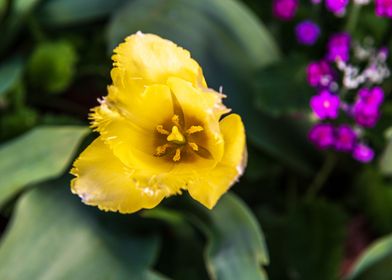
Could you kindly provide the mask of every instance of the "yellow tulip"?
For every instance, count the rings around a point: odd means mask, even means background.
[[[178,194],[185,190],[196,200],[211,209],[243,172],[246,162],[246,148],[244,127],[240,117],[235,114],[228,114],[230,110],[225,107],[222,102],[223,95],[208,88],[199,65],[191,58],[190,53],[171,42],[152,34],[139,33],[130,36],[113,51],[114,68],[111,73],[113,84],[108,87],[108,95],[100,101],[100,106],[93,109],[90,117],[92,126],[100,135],[79,157],[74,163],[71,173],[76,176],[71,183],[71,191],[80,197],[85,204],[96,206],[105,211],[118,211],[122,213],[131,213],[144,208],[152,208],[159,204],[163,198]]]

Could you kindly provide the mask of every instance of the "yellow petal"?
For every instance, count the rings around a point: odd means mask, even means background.
[[[170,90],[167,86],[161,85],[154,85],[146,87],[144,92],[124,106],[118,103],[118,100],[106,100],[99,107],[95,108],[91,116],[93,120],[92,125],[101,135],[102,140],[111,148],[113,152],[124,164],[133,169],[163,172],[169,172],[173,167],[173,162],[165,161],[160,158],[155,156],[157,147],[161,145],[155,142],[154,135],[158,133],[156,127],[165,121],[170,119],[173,114],[173,109]],[[110,92],[115,92],[119,89],[113,86],[109,88]]]
[[[172,76],[179,77],[190,82],[195,85],[206,87],[205,81],[200,67],[196,61],[192,59],[189,52],[170,41],[153,34],[144,34],[140,32],[130,36],[114,50],[114,54],[112,58],[114,62],[114,68],[111,73],[114,84],[116,85],[117,81],[127,78],[140,78],[144,80],[148,83],[165,83],[168,77]]]
[[[108,87],[109,94],[100,105],[105,106],[109,109],[118,113],[129,121],[143,128],[151,130],[151,129],[155,130],[157,126],[171,118],[173,114],[173,108],[170,88],[165,85],[159,85],[143,86],[142,90],[136,86],[129,88],[125,90],[113,85]],[[134,88],[139,93],[133,96],[131,93]]]
[[[192,181],[189,182],[187,188],[191,196],[205,206],[210,209],[214,207],[218,200],[236,181],[243,172],[246,165],[246,147],[244,127],[240,117],[236,114],[231,114],[223,119],[220,123],[221,131],[223,135],[225,146],[224,154],[222,159],[213,170],[206,172],[199,172],[197,177],[194,177]]]
[[[210,158],[198,158],[197,162],[184,163],[176,166],[173,172],[178,173],[183,173],[190,172],[186,170],[191,169],[201,170],[206,169],[208,170],[215,166],[221,159],[223,155],[224,144],[221,132],[220,133],[219,120],[221,114],[215,114],[214,110],[217,104],[221,104],[221,100],[218,101],[214,96],[210,96],[199,88],[193,87],[191,83],[177,78],[171,78],[167,81],[174,95],[175,95],[184,112],[185,118],[185,128],[189,129],[192,127],[199,126],[203,128],[203,132],[189,134],[187,139],[191,142],[197,143],[201,148],[205,148],[213,156]]]
[[[171,89],[176,96],[178,100],[183,108],[184,112],[191,115],[195,115],[199,114],[201,109],[204,110],[204,114],[212,118],[219,120],[222,115],[226,113],[230,112],[230,110],[226,108],[222,102],[223,95],[214,91],[210,89],[202,88],[193,86],[191,83],[183,79],[176,77],[172,77],[168,79],[167,84]]]
[[[100,138],[91,143],[75,162],[71,173],[77,177],[72,180],[71,185],[72,192],[80,197],[85,204],[94,206],[98,206],[101,210],[110,211],[118,211],[122,213],[132,213],[144,208],[154,208],[164,197],[176,193],[169,190],[160,188],[153,184],[148,186],[148,182],[142,179],[134,176],[133,172],[128,168],[117,158],[113,154]]]

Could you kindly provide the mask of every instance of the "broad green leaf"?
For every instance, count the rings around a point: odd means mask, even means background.
[[[392,128],[389,128],[386,134],[387,140],[387,145],[382,155],[380,162],[380,169],[382,174],[392,176]]]
[[[271,263],[268,272],[271,279],[277,279],[326,280],[337,279],[340,272],[340,268],[343,258],[343,249],[345,237],[345,215],[340,208],[333,204],[320,199],[311,201],[300,201],[290,207],[288,215],[279,215],[263,207],[259,214],[268,243]]]
[[[127,1],[121,0],[82,0],[84,1],[76,0],[51,0],[46,2],[38,12],[39,18],[47,25],[51,27],[56,26],[62,26],[82,23],[106,16],[121,7]]]
[[[178,210],[179,211],[164,207],[160,206],[150,210],[144,211],[142,215],[145,218],[151,218],[155,219],[155,224],[158,224],[158,221],[165,223],[165,232],[167,232],[170,237],[165,239],[161,249],[159,267],[165,274],[169,275],[174,279],[198,280],[203,279],[209,279],[205,265],[204,258],[204,240],[200,237],[200,233],[189,223],[189,219],[184,215],[184,211]],[[183,199],[184,197],[179,198]]]
[[[23,106],[17,107],[18,109],[12,112],[6,114],[0,118],[0,141],[8,140],[12,138],[22,134],[35,126],[38,120],[38,112],[31,108]],[[9,99],[20,97],[14,92],[11,92],[15,94]]]
[[[109,47],[110,51],[127,36],[140,30],[144,32],[153,32],[172,40],[191,50],[194,57],[209,71],[214,69],[207,69],[214,63],[234,65],[245,70],[248,66],[259,67],[272,62],[279,56],[276,44],[266,29],[250,11],[238,1],[232,0],[201,0],[197,1],[177,0],[136,0],[130,2],[114,16],[108,31]]]
[[[12,88],[17,82],[21,77],[23,68],[23,64],[21,58],[19,57],[14,57],[4,62],[0,65],[0,97],[2,96],[10,90],[12,89]]]
[[[23,25],[27,17],[32,13],[35,8],[42,0],[15,0],[10,2],[10,11],[9,15],[5,21],[0,27],[0,31],[2,32],[2,37],[0,45],[0,52],[4,51],[8,47],[9,47]]]
[[[390,235],[380,239],[370,246],[362,255],[356,263],[351,273],[347,278],[349,280],[390,280],[392,273],[392,235]]]
[[[0,206],[9,199],[22,190],[25,186],[59,176],[69,164],[80,142],[89,130],[85,127],[79,126],[49,126],[45,127],[39,127],[34,129],[18,138],[0,146],[0,179]]]
[[[115,14],[108,28],[108,47],[110,51],[127,36],[139,31],[147,33],[154,33],[171,40],[191,51],[192,56],[201,64],[209,86],[217,90],[222,85],[223,91],[228,97],[225,101],[233,110],[241,115],[245,123],[249,140],[270,154],[303,173],[311,173],[313,166],[311,153],[303,129],[298,129],[298,124],[285,120],[273,118],[256,110],[254,104],[253,87],[254,71],[279,60],[280,54],[275,42],[263,24],[258,20],[254,14],[238,1],[232,0],[201,0],[197,1],[177,0],[134,0],[125,6]]]
[[[226,194],[219,202],[210,214],[211,216],[211,224],[207,226],[209,238],[206,254],[207,266],[212,279],[227,280],[248,279],[246,280],[261,279],[268,279],[261,265],[267,265],[269,261],[266,245],[260,228],[256,220],[253,215],[244,203],[235,196],[231,194]]]
[[[306,65],[308,62],[303,58],[295,56],[287,58],[280,62],[267,67],[259,71],[256,76],[255,87],[255,100],[257,108],[263,112],[276,116],[293,113],[303,112],[309,108],[309,100],[312,93],[312,88],[306,84]]]
[[[382,176],[378,170],[374,168],[368,167],[361,172],[356,181],[357,192],[358,196],[358,203],[363,212],[367,217],[371,225],[378,231],[384,233],[388,233],[392,231],[392,184]]]
[[[240,279],[255,280],[264,280],[268,278],[262,266],[267,265],[269,261],[267,248],[262,231],[251,211],[237,196],[232,193],[226,193],[219,201],[213,210],[208,210],[190,198],[186,201],[183,196],[171,207],[179,209],[173,210],[166,209],[161,206],[155,209],[145,211],[143,216],[162,220],[169,224],[177,231],[181,230],[183,236],[185,230],[189,231],[184,225],[184,223],[191,223],[201,230],[207,238],[207,243],[205,251],[205,256],[206,266],[211,280],[236,280]]]
[[[3,19],[4,14],[6,11],[8,3],[8,0],[0,0],[0,24]]]
[[[69,191],[69,180],[53,181],[24,193],[18,202],[14,215],[0,246],[0,279],[19,280],[39,279],[44,280],[64,280],[68,279],[77,280],[93,279],[97,280],[116,279],[155,280],[164,279],[149,269],[156,257],[159,243],[157,238],[146,236],[142,237],[122,232],[112,226],[108,227],[97,218],[105,214],[82,204],[79,199]]]

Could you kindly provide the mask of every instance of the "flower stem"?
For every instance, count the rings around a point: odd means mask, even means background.
[[[354,4],[351,9],[346,24],[345,28],[346,32],[350,33],[354,32],[355,29],[359,19],[360,12],[362,5]]]
[[[328,154],[321,168],[318,172],[314,178],[307,191],[306,195],[307,199],[311,199],[312,198],[319,192],[324,185],[328,179],[334,168],[336,164],[337,160],[336,156],[333,154]]]

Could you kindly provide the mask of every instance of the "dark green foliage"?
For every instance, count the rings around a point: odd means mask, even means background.
[[[255,79],[255,102],[258,109],[274,116],[278,116],[286,114],[294,114],[300,112],[307,112],[309,107],[309,99],[315,90],[305,83],[306,79],[306,67],[309,61],[302,57],[294,56],[264,68],[257,73]]]
[[[271,256],[271,264],[269,267],[269,273],[272,279],[295,279],[312,280],[317,274],[317,279],[324,280],[334,279],[339,273],[341,262],[343,258],[343,243],[345,236],[345,215],[340,208],[332,204],[322,200],[315,200],[311,201],[302,201],[292,206],[286,215],[277,215],[264,208],[260,210],[260,219],[267,233],[267,242]]]
[[[0,0],[0,230],[5,229],[0,239],[0,279],[13,280],[48,279],[114,279],[140,279],[295,280],[392,280],[392,275],[392,144],[391,140],[392,106],[391,100],[392,78],[383,83],[386,94],[382,117],[376,127],[365,132],[377,155],[375,162],[368,165],[356,164],[348,154],[337,154],[328,174],[323,174],[323,162],[328,156],[312,147],[306,138],[310,123],[309,98],[318,91],[307,85],[305,69],[308,63],[323,58],[328,35],[349,28],[356,40],[371,36],[377,46],[392,47],[390,19],[375,17],[373,4],[361,8],[357,25],[346,22],[352,13],[353,0],[347,11],[348,17],[335,17],[322,5],[314,6],[308,1],[301,1],[295,20],[282,22],[272,16],[272,1],[244,0]],[[246,127],[249,161],[244,176],[211,212],[203,208],[185,194],[167,199],[157,208],[130,215],[103,212],[82,204],[69,190],[69,167],[86,134],[89,109],[98,104],[96,100],[106,94],[106,86],[110,84],[111,55],[113,48],[127,36],[139,31],[158,34],[189,50],[202,67],[209,86],[217,91],[222,86],[226,105],[241,115]],[[320,24],[322,36],[314,47],[299,46],[294,35],[295,24],[309,18]],[[357,251],[354,257],[346,250],[355,239],[350,230],[351,221],[357,217],[363,218],[365,229],[358,229],[357,236],[376,241],[365,252]],[[309,189],[321,176],[320,191],[313,193]],[[96,135],[91,135],[81,146],[87,146]],[[351,272],[348,265],[361,255]]]
[[[377,170],[373,169],[368,169],[361,174],[358,178],[357,183],[358,192],[363,211],[368,217],[370,222],[378,232],[387,233],[392,232],[392,221],[391,217],[392,213],[392,182],[383,178]]]

